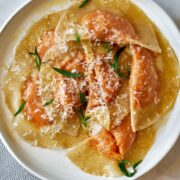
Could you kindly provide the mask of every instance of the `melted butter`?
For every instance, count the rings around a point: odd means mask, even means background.
[[[14,103],[16,96],[17,102],[18,102],[22,99],[21,89],[23,82],[23,78],[21,77],[27,78],[32,72],[36,70],[36,66],[34,62],[34,59],[29,56],[28,53],[34,51],[34,48],[37,43],[37,40],[45,30],[54,29],[60,17],[59,13],[56,13],[45,17],[34,25],[27,34],[17,47],[16,52],[15,60],[10,68],[9,68],[7,76],[5,78],[5,82],[4,91],[7,105],[13,114],[17,108],[19,103]],[[179,88],[179,82],[176,77],[178,74],[178,65],[177,60],[168,42],[167,41],[155,26],[154,27],[158,41],[162,50],[161,59],[161,64],[156,66],[162,71],[160,74],[163,92],[162,102],[157,110],[159,115],[163,115],[167,113],[172,107],[177,95]],[[59,134],[51,139],[48,134],[42,136],[37,128],[33,127],[24,117],[19,121],[15,128],[20,135],[26,140],[30,142],[34,142],[36,145],[44,147],[58,147],[56,146],[70,147],[76,143],[81,141],[87,137],[83,130],[81,129],[79,136],[76,138],[63,134]],[[137,137],[134,143],[131,148],[128,152],[125,158],[131,161],[135,162],[139,160],[143,159],[146,154],[151,147],[155,139],[157,129],[156,124],[137,133]],[[124,16],[134,23],[134,27],[138,23],[142,25],[144,21],[144,14],[142,11],[129,1],[125,0],[120,0],[117,5],[117,1],[105,0],[103,2],[104,6],[101,6],[102,2],[98,1],[100,9],[104,9],[107,11],[112,11]],[[22,72],[16,72],[13,70],[17,64]],[[32,133],[27,134],[27,129],[31,130]],[[106,4],[111,2],[111,6],[109,8]],[[134,22],[134,16],[139,21]],[[150,21],[147,17],[145,21]]]
[[[54,134],[51,126],[48,126],[44,127],[40,130],[34,126],[25,118],[27,117],[24,117],[18,121],[17,125],[15,125],[15,129],[21,137],[25,140],[29,142],[33,145],[42,147],[47,148],[53,148],[58,147],[67,148],[71,147],[87,138],[87,134],[82,127],[79,132],[78,137],[74,137],[66,134],[64,133],[60,133]],[[45,130],[49,129],[48,132]]]
[[[179,65],[177,60],[172,49],[171,48],[168,42],[161,33],[155,25],[154,26],[154,27],[157,37],[159,44],[162,50],[162,55],[161,53],[162,61],[162,71],[160,75],[162,86],[163,93],[161,93],[165,96],[161,97],[161,105],[158,110],[161,115],[164,114],[165,114],[172,108],[180,87],[180,84],[178,79],[177,78],[178,74],[179,76]]]
[[[125,156],[125,160],[126,159],[132,162],[136,162],[143,159],[151,147],[155,140],[156,134],[157,129],[155,125],[154,125],[138,132],[137,131],[137,135],[135,141]]]

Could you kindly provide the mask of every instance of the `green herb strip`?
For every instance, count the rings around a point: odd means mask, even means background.
[[[128,65],[126,65],[125,68],[127,72],[127,73],[130,77],[131,71],[130,66]]]
[[[50,100],[46,102],[43,106],[47,106],[53,103],[53,101],[55,100],[51,99]]]
[[[78,43],[80,43],[80,37],[78,33],[76,31],[74,37],[75,35],[75,41]]]
[[[86,98],[83,93],[79,93],[80,100],[83,107],[85,106],[87,102],[86,99]]]
[[[84,116],[84,113],[85,107],[87,103],[86,97],[85,97],[83,93],[79,93],[79,97],[81,102],[81,106],[78,110],[79,114],[82,127],[86,130],[87,126],[87,122],[90,118],[90,116]]]
[[[114,63],[109,65],[112,67],[110,68],[114,68],[113,69],[117,74],[120,78],[128,79],[129,77],[130,76],[126,76],[124,73],[120,72],[119,65],[118,61],[119,62],[120,55],[124,50],[126,47],[125,45],[124,47],[120,48],[116,53],[114,60]]]
[[[44,64],[48,63],[54,59],[50,59],[45,62],[40,63],[42,64]]]
[[[27,101],[24,101],[20,106],[18,110],[14,115],[15,117],[19,114],[21,113],[25,106]]]
[[[31,53],[28,54],[33,55],[34,55],[36,60],[36,64],[39,71],[40,71],[41,65],[41,60],[37,51],[37,48],[35,47],[34,53],[29,52]]]
[[[126,47],[125,45],[124,47],[120,48],[116,53],[114,60],[114,62],[111,66],[115,71],[119,70],[119,62],[118,64],[120,56],[120,55],[124,50]]]
[[[109,42],[106,42],[104,46],[105,49],[108,54],[111,50],[111,47]]]
[[[119,71],[116,72],[119,77],[121,78],[128,79],[130,77],[128,76],[127,76],[121,72]]]
[[[54,67],[53,68],[54,70],[59,73],[69,78],[79,78],[83,75],[78,73],[73,73],[65,70]]]
[[[128,65],[126,65],[125,68],[129,73],[130,71],[130,66]]]
[[[81,109],[78,110],[79,113],[81,124],[84,129],[88,128],[87,127],[87,122],[90,118],[90,116],[84,116],[83,114],[83,110]]]
[[[79,7],[80,8],[82,8],[88,4],[90,0],[83,0]]]
[[[123,160],[119,163],[119,167],[124,175],[128,177],[131,177],[135,175],[137,171],[136,168],[142,161],[143,160],[141,160],[137,162],[132,166],[133,170],[133,172],[130,172],[127,170],[125,165],[128,164],[129,164],[131,163],[127,160]]]

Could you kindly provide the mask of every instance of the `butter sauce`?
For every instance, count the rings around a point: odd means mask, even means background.
[[[56,26],[59,19],[61,13],[54,13],[43,18],[39,21],[33,25],[29,31],[17,47],[16,52],[15,58],[12,64],[8,70],[8,72],[5,78],[4,92],[7,106],[13,114],[16,111],[18,102],[14,103],[14,98],[15,96],[18,100],[19,103],[22,99],[22,85],[26,78],[32,74],[37,74],[36,65],[33,58],[28,55],[28,52],[32,52],[37,42],[38,37],[40,37],[44,31],[54,29]],[[172,108],[178,92],[179,88],[179,82],[177,79],[179,69],[177,60],[169,44],[155,25],[153,25],[162,52],[159,59],[159,63],[157,60],[157,67],[160,71],[161,83],[162,83],[163,95],[161,99],[161,104],[157,111],[158,115],[160,117],[158,121],[161,121],[161,116],[163,116]],[[62,133],[54,136],[51,132],[44,134],[41,132],[28,121],[25,116],[21,115],[15,118],[14,126],[17,132],[26,140],[38,146],[47,147],[57,147],[61,146],[66,147],[70,147],[78,142],[80,142],[87,137],[87,136],[83,129],[81,129],[78,137],[72,137]],[[144,18],[144,14],[141,10],[128,0],[124,0],[117,4],[117,1],[105,0],[103,3],[97,1],[101,9],[108,11],[112,11],[118,14],[127,18],[134,26],[137,31],[143,31],[143,24],[145,20],[150,22],[149,18]],[[156,124],[141,131],[137,132],[137,137],[134,143],[131,148],[127,153],[125,158],[131,161],[136,162],[139,160],[143,159],[155,140],[157,129]],[[109,1],[111,3],[110,8],[108,5]],[[141,24],[142,26],[137,26],[137,24]]]

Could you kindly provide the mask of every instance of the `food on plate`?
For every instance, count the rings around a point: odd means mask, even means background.
[[[33,25],[17,46],[14,58],[7,71],[3,87],[6,103],[13,116],[13,127],[20,137],[33,145],[48,148],[62,148],[67,149],[67,157],[82,170],[88,173],[100,176],[117,176],[124,175],[130,177],[136,173],[139,166],[155,139],[159,125],[173,106],[179,89],[179,83],[177,79],[178,71],[178,65],[177,60],[169,44],[158,29],[146,16],[143,12],[130,1],[116,0],[86,0],[82,1],[78,0],[70,2],[67,8],[62,11],[47,15]]]

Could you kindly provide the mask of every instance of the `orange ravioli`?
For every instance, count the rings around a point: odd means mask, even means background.
[[[142,129],[148,126],[153,122],[151,121],[144,121],[144,125],[140,125],[144,115],[142,114],[148,114],[144,112],[148,108],[156,107],[156,106],[160,101],[160,91],[161,85],[160,87],[161,82],[156,69],[155,64],[155,59],[150,51],[146,49],[139,46],[132,46],[133,56],[133,60],[131,69],[130,86],[130,96],[131,116],[132,126],[134,131]],[[147,119],[146,117],[143,118]]]
[[[130,86],[131,84],[131,93],[134,98],[134,100],[133,107],[136,108],[140,109],[146,106],[150,103],[154,103],[157,104],[159,100],[160,80],[158,76],[157,71],[155,67],[155,59],[150,51],[146,49],[139,46],[134,46],[132,47],[134,58],[132,65],[132,72]]]
[[[24,111],[27,114],[28,118],[32,124],[33,124],[37,127],[41,127],[45,125],[49,125],[53,123],[52,121],[49,121],[47,115],[43,106],[41,100],[40,96],[38,96],[38,84],[37,86],[36,82],[38,80],[30,79],[26,81],[23,88],[23,96],[26,101],[27,101],[26,104]]]
[[[129,115],[123,119],[120,124],[116,126],[116,127],[109,131],[105,129],[102,129],[97,135],[90,138],[89,141],[91,147],[96,147],[98,151],[107,156],[116,160],[118,160],[122,159],[133,143],[136,137],[136,132],[135,134],[132,130],[131,124],[130,117]]]
[[[76,80],[67,78],[65,78],[62,77],[58,79],[57,82],[55,89],[56,94],[55,95],[55,101],[56,101],[63,106],[72,108],[73,110],[77,110],[80,106],[81,104],[79,96],[79,93],[85,93],[85,89],[86,90],[84,87],[80,88],[80,84],[83,83],[83,79]]]
[[[111,133],[112,132],[106,131],[108,130],[103,129],[98,135],[93,137],[89,139],[89,144],[91,148],[98,148],[96,149],[105,155],[116,160],[120,160],[121,158],[121,156],[118,151],[118,145],[117,147],[116,142],[114,138]]]
[[[100,64],[95,65],[95,71],[97,78],[99,82],[100,88],[101,94],[102,92],[102,97],[104,100],[104,101],[108,103],[112,101],[116,97],[121,86],[120,79],[116,73],[110,66],[108,63],[104,62],[103,62]]]
[[[114,128],[111,130],[111,132],[114,137],[116,141],[116,143],[119,149],[119,152],[123,158],[124,156],[129,149],[133,143],[136,137],[136,132],[135,134],[132,130],[130,117],[129,115],[127,116],[121,121],[119,125],[118,125]]]
[[[96,64],[95,62],[94,69],[90,74],[90,86],[89,84],[90,92],[88,108],[90,109],[94,107],[103,105],[103,104],[111,102],[117,95],[121,86],[120,82],[120,78],[118,76],[112,69],[108,63],[102,61],[100,64]]]
[[[97,11],[94,11],[85,15],[81,20],[81,24],[82,24],[88,29],[90,36],[91,39],[93,40],[97,39],[101,41],[108,42],[113,42],[119,45],[126,44],[132,41],[132,39],[138,39],[138,37],[133,27],[129,22],[127,19],[123,18],[111,13],[105,11],[99,10],[95,10]]]

